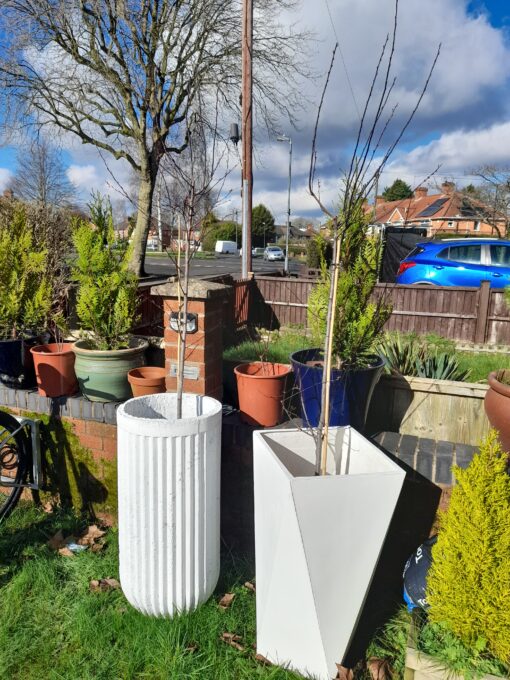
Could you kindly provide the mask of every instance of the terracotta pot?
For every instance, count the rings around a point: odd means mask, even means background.
[[[249,424],[270,427],[277,425],[282,421],[283,413],[283,401],[287,377],[292,370],[289,365],[264,362],[254,362],[237,366],[234,370],[237,380],[240,414],[243,421]]]
[[[74,369],[75,357],[73,350],[73,343],[52,343],[45,345],[37,345],[30,350],[33,355],[38,391],[41,396],[56,397],[74,395],[78,390],[78,383]]]
[[[147,366],[132,369],[128,373],[128,379],[134,397],[144,396],[152,394],[166,393],[166,370],[162,367]]]
[[[502,378],[510,379],[510,370],[491,372],[488,377],[489,389],[486,394],[484,402],[485,410],[490,423],[498,432],[501,443],[504,450],[510,453],[510,385],[501,382]]]

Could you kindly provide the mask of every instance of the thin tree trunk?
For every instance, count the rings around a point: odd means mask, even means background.
[[[136,224],[132,237],[133,250],[130,265],[130,269],[139,276],[145,275],[144,266],[146,245],[151,224],[153,195],[155,187],[155,182],[153,174],[148,169],[141,173],[138,197],[138,208]]]
[[[329,425],[330,407],[329,399],[330,391],[332,356],[332,344],[334,333],[334,328],[336,297],[338,285],[338,275],[340,248],[340,238],[337,233],[338,226],[335,221],[334,228],[336,235],[334,242],[334,262],[332,275],[330,275],[330,286],[328,304],[324,353],[323,376],[321,394],[321,411],[317,430],[316,449],[316,475],[325,475],[327,462],[327,441]]]

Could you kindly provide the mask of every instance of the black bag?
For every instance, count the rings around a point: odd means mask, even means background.
[[[403,574],[403,579],[404,583],[403,590],[404,599],[407,605],[409,612],[418,607],[427,610],[429,607],[426,597],[426,587],[427,575],[432,562],[432,546],[437,542],[437,536],[433,536],[418,547],[418,548],[409,558],[406,563]]]

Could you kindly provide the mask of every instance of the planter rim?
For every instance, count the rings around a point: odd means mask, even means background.
[[[91,341],[85,339],[74,342],[73,346],[73,350],[77,355],[87,356],[106,357],[117,356],[121,357],[147,349],[149,344],[147,340],[138,336],[132,336],[129,341],[129,347],[127,348],[116,350],[98,350],[90,348]]]
[[[294,428],[276,429],[259,430],[254,432],[254,438],[262,439],[265,446],[269,448],[275,460],[287,481],[296,484],[306,483],[307,484],[338,484],[342,483],[352,475],[338,474],[332,474],[320,475],[314,474],[306,475],[296,475],[292,473],[287,466],[272,449],[269,440],[272,435],[283,438],[297,436],[302,436],[311,437],[311,431],[316,428]],[[366,440],[370,447],[381,461],[383,461],[386,468],[384,471],[357,472],[354,476],[358,477],[363,476],[370,477],[375,475],[380,476],[393,476],[396,474],[405,477],[405,471],[398,464],[393,461],[380,449],[368,440]],[[349,425],[345,426],[330,426],[328,429],[330,433],[335,433],[341,430],[345,431],[352,432],[358,437],[366,439],[363,435]]]
[[[376,362],[368,366],[362,367],[354,367],[338,369],[333,367],[332,372],[336,373],[361,372],[374,370],[379,368],[385,364],[385,360],[380,355],[374,354],[373,357]],[[312,366],[308,365],[296,357],[301,354],[308,353],[323,353],[323,348],[308,348],[306,349],[298,350],[290,355],[291,362],[293,362],[311,370],[322,371],[324,367]]]
[[[499,380],[497,376],[499,371],[494,371],[488,374],[488,381],[490,388],[497,392],[503,396],[510,398],[510,386],[503,383]]]
[[[122,425],[123,429],[132,433],[148,436],[171,437],[207,432],[210,426],[209,424],[212,419],[217,417],[221,419],[222,403],[212,397],[190,393],[183,393],[183,418],[177,420],[173,414],[177,396],[175,392],[168,392],[132,398],[120,405],[117,410],[117,423]],[[200,415],[187,416],[185,411],[193,409],[203,411]]]
[[[244,378],[261,380],[274,379],[282,379],[289,375],[292,371],[292,365],[275,362],[269,362],[257,361],[255,362],[248,362],[242,363],[233,368],[236,376],[241,376]],[[280,372],[266,375],[250,374],[246,372],[251,366],[258,366],[262,367],[267,366],[271,366],[285,369]]]
[[[130,369],[127,374],[129,382],[136,385],[144,385],[151,386],[159,383],[166,378],[166,371],[163,367],[146,366]],[[149,375],[143,375],[148,371]]]
[[[68,354],[72,354],[73,350],[74,342],[65,342],[63,343],[52,343],[37,345],[30,348],[30,352],[33,354],[47,355],[56,356]],[[61,350],[55,349],[53,348],[58,348],[59,344],[64,348]]]
[[[21,335],[14,338],[11,337],[5,338],[0,337],[0,343],[17,342],[28,341],[40,338],[42,336],[37,334],[29,335],[31,334],[27,334],[25,335]]]

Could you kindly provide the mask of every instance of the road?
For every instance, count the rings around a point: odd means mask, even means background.
[[[213,259],[193,259],[191,263],[191,276],[202,277],[224,274],[231,274],[239,278],[241,274],[241,258],[233,255],[218,255]],[[146,258],[145,264],[145,268],[148,274],[164,277],[175,275],[175,266],[167,255],[163,254],[160,256],[151,256]],[[254,272],[262,273],[267,272],[283,271],[284,262],[267,262],[260,258],[253,258],[252,262]],[[291,273],[296,273],[299,267],[299,263],[291,259],[289,264]]]

